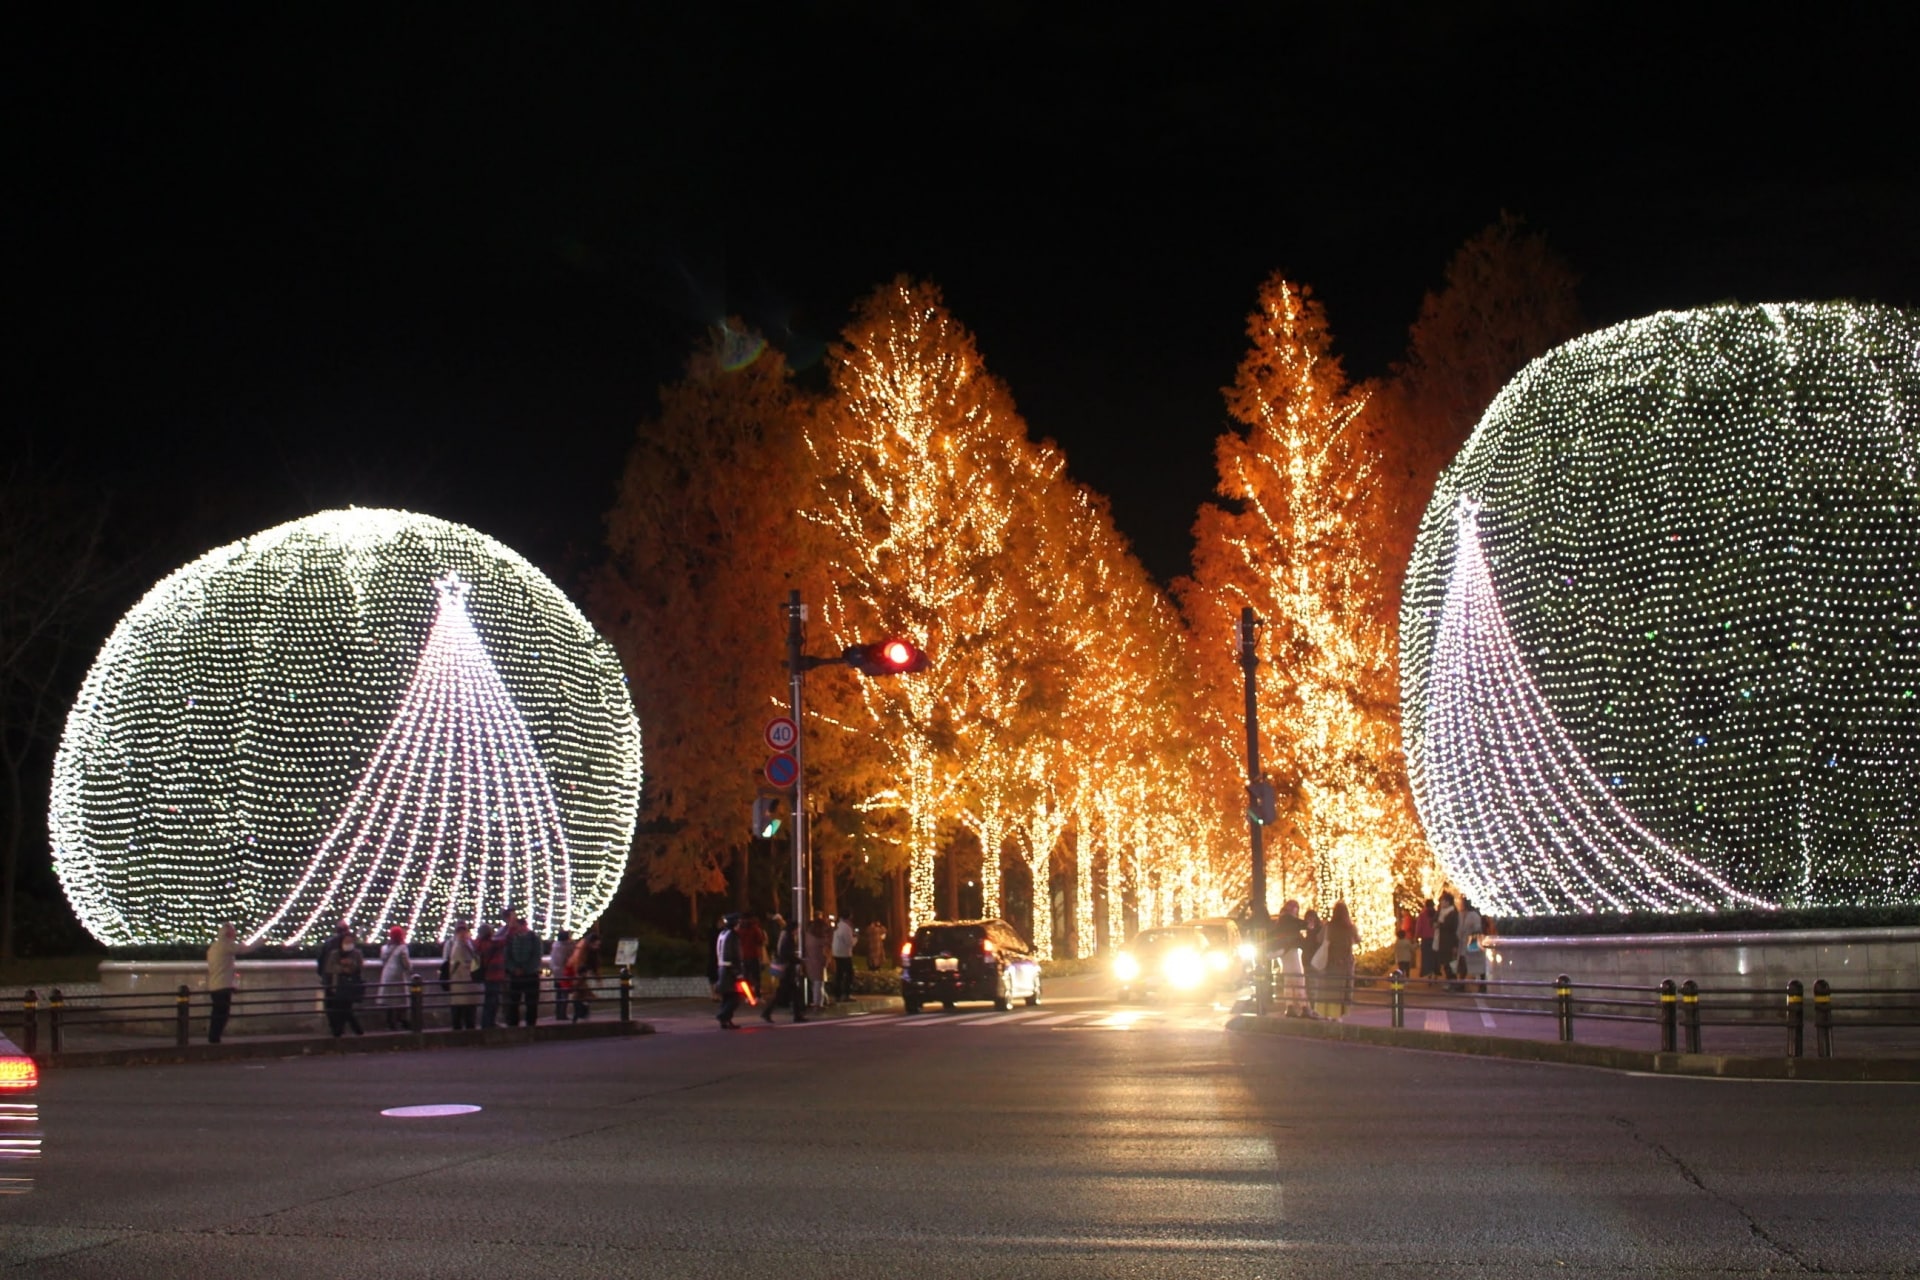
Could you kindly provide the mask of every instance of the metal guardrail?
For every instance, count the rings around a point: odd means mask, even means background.
[[[181,984],[173,993],[93,994],[70,1000],[54,987],[43,1002],[35,989],[28,989],[5,1023],[26,1055],[62,1054],[68,1034],[78,1028],[124,1029],[134,1025],[170,1024],[175,1046],[189,1046],[196,1022],[205,1031],[214,1013],[213,994]],[[404,1012],[404,1029],[386,1031],[422,1039],[428,1034],[450,1032],[454,1007],[473,1008],[477,1017],[487,995],[481,983],[462,984],[469,989],[456,993],[452,983],[416,974],[407,983],[364,983],[361,996],[350,1005],[355,1013]],[[226,1022],[231,1029],[249,1019],[325,1019],[330,999],[326,989],[314,983],[285,987],[235,989]],[[632,1023],[633,979],[630,969],[622,968],[615,979],[619,1023]],[[558,1000],[563,989],[548,981],[536,988],[539,1004]],[[594,978],[590,1006],[606,995],[607,980]],[[498,1007],[504,1010],[509,992],[503,984],[497,993]]]
[[[1388,975],[1356,975],[1353,979],[1353,1003],[1389,1008],[1392,1027],[1404,1028],[1407,1009],[1469,1010],[1554,1018],[1559,1041],[1574,1042],[1579,1024],[1592,1021],[1647,1023],[1655,1030],[1661,1052],[1702,1053],[1702,1027],[1777,1027],[1785,1038],[1785,1057],[1806,1056],[1807,1002],[1804,984],[1796,978],[1781,989],[1703,988],[1697,982],[1665,980],[1657,987],[1578,983],[1561,974],[1553,982],[1409,977],[1397,969]],[[1920,989],[1838,989],[1823,979],[1814,982],[1812,1000],[1815,1053],[1820,1057],[1834,1057],[1834,1029],[1920,1027]]]

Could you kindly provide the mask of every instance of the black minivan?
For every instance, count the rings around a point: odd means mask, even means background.
[[[1041,967],[1030,946],[1002,919],[926,923],[919,928],[901,953],[902,994],[906,1013],[917,1015],[928,1001],[938,1001],[951,1010],[958,1001],[991,1001],[998,1010],[1009,1010],[1014,999],[1024,999],[1028,1007],[1041,1004]]]

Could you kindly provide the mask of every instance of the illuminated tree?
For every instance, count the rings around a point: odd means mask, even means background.
[[[635,676],[633,691],[649,735],[649,775],[639,842],[650,888],[685,893],[693,911],[697,894],[725,891],[727,868],[747,839],[747,812],[764,758],[763,725],[785,697],[783,600],[793,587],[815,598],[821,569],[811,526],[797,514],[811,500],[812,460],[803,443],[810,404],[795,390],[781,354],[735,323],[719,329],[690,360],[682,380],[662,390],[659,416],[640,424],[607,525],[608,563],[593,583],[594,608]]]
[[[1212,691],[1216,732],[1228,742],[1238,740],[1240,694],[1234,635],[1242,605],[1251,605],[1262,620],[1258,694],[1267,764],[1288,807],[1289,822],[1269,847],[1269,910],[1289,894],[1326,906],[1345,897],[1367,941],[1390,937],[1397,865],[1417,838],[1400,800],[1390,636],[1372,617],[1381,574],[1369,546],[1380,517],[1370,487],[1372,462],[1359,421],[1367,402],[1350,388],[1332,351],[1324,313],[1308,292],[1277,275],[1267,280],[1247,330],[1253,343],[1226,398],[1243,431],[1229,432],[1218,441],[1219,491],[1228,504],[1204,507],[1196,526],[1195,573],[1182,584],[1182,598]],[[1246,801],[1236,786],[1227,806],[1237,812]]]
[[[832,352],[829,373],[833,396],[808,433],[822,488],[810,512],[826,532],[831,581],[824,594],[823,621],[836,646],[885,633],[903,633],[936,655],[932,669],[907,678],[859,681],[856,691],[893,780],[885,800],[901,811],[909,879],[909,924],[933,917],[936,911],[934,869],[940,820],[955,813],[955,780],[949,745],[966,727],[970,693],[983,688],[974,664],[1008,621],[1009,461],[1024,444],[1025,431],[1003,386],[987,373],[969,334],[947,313],[936,288],[900,279],[871,295]]]

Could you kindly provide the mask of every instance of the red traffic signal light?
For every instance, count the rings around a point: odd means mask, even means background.
[[[865,676],[886,676],[918,672],[927,669],[931,665],[929,656],[909,640],[899,637],[892,637],[885,640],[862,645],[851,646],[844,651],[843,660]]]

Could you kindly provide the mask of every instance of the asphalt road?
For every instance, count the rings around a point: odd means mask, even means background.
[[[1221,1032],[1215,1011],[1052,999],[1039,1011],[881,1016],[721,1033],[695,1009],[636,1039],[276,1062],[68,1071],[40,1089],[47,1149],[33,1193],[0,1200],[0,1267],[39,1277],[412,1276],[942,1277],[1692,1275],[1723,1277],[1801,1271],[1920,1276],[1920,1086],[1685,1081]],[[478,1113],[431,1119],[383,1118],[382,1108],[439,1103],[479,1105]]]

